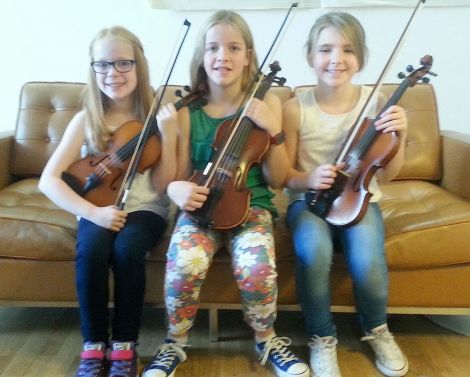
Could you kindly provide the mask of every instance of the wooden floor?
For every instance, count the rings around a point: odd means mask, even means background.
[[[81,341],[77,308],[0,308],[0,377],[52,377],[73,376],[77,364]],[[191,333],[188,360],[177,369],[176,377],[274,377],[270,370],[259,365],[254,352],[251,332],[245,324],[239,311],[220,311],[219,323],[221,339],[217,342],[209,342],[208,337],[208,316],[206,311],[201,310],[195,326]],[[470,377],[470,338],[454,333],[439,326],[422,316],[410,315],[395,315],[390,317],[389,324],[410,362],[408,377]],[[340,366],[344,377],[380,377],[373,364],[372,355],[367,345],[357,340],[360,336],[354,314],[335,314],[340,341],[338,350]],[[163,338],[165,330],[163,309],[145,308],[139,350],[142,366],[150,360],[151,355]],[[291,337],[294,341],[294,349],[300,357],[308,358],[307,340],[303,331],[302,318],[300,312],[280,312],[276,327],[279,335]]]

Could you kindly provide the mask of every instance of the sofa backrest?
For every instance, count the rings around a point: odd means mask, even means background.
[[[81,108],[81,94],[85,86],[81,83],[59,82],[28,82],[21,89],[15,136],[11,150],[10,163],[10,173],[17,177],[28,177],[40,175],[47,161],[59,143],[67,126],[72,118]]]
[[[72,118],[81,108],[81,97],[84,87],[84,83],[52,82],[29,82],[24,85],[21,92],[15,136],[11,150],[10,167],[11,173],[18,177],[39,176],[47,161],[57,146],[68,124]],[[397,179],[412,179],[439,180],[441,176],[441,152],[436,100],[433,87],[429,84],[418,84],[406,91],[399,104],[403,106],[407,112],[409,124],[409,129],[406,146],[406,161]],[[273,86],[269,91],[279,96],[282,103],[296,94],[311,87],[303,86],[294,88]],[[180,99],[175,94],[177,89],[183,90],[183,86],[169,85],[166,90],[162,103],[176,102]],[[391,94],[399,84],[386,84],[381,88],[387,95]]]

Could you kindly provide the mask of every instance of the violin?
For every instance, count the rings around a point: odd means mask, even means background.
[[[260,164],[270,145],[270,137],[267,131],[260,128],[247,116],[237,117],[226,120],[219,125],[216,131],[213,144],[213,154],[211,160],[204,171],[195,171],[190,180],[198,185],[210,188],[210,192],[202,207],[193,211],[187,211],[188,215],[202,227],[223,230],[231,229],[245,222],[248,218],[251,192],[245,185],[247,175],[252,164]],[[273,82],[282,86],[286,80],[275,75],[281,70],[277,60],[270,65],[271,72],[263,77],[253,97],[262,100]]]
[[[154,116],[152,123],[143,131],[144,126],[141,122],[134,120],[129,121],[123,124],[110,140],[109,147],[106,151],[97,155],[91,155],[75,162],[62,174],[62,179],[78,194],[97,206],[107,206],[115,203],[116,198],[130,164],[131,157],[135,150],[142,132],[147,134],[143,136],[145,143],[136,170],[140,173],[151,167],[159,160],[161,152],[161,143],[158,133],[158,127]],[[174,104],[177,110],[199,99],[201,95],[197,92],[191,93],[184,97],[179,90],[176,95],[182,98]],[[189,87],[185,87],[185,91],[190,91]]]
[[[376,171],[380,168],[384,168],[395,155],[399,147],[398,132],[383,133],[375,130],[375,123],[389,107],[396,104],[408,88],[413,86],[419,81],[428,83],[429,79],[426,75],[437,75],[430,71],[433,61],[432,56],[426,55],[419,62],[423,65],[415,71],[410,64],[406,70],[411,73],[407,76],[401,72],[398,77],[404,79],[375,118],[366,117],[359,126],[358,131],[345,148],[338,155],[346,157],[337,159],[337,163],[343,162],[344,166],[338,173],[334,183],[329,190],[310,190],[305,193],[305,199],[311,212],[323,218],[332,225],[344,226],[357,223],[361,220],[366,211],[369,200],[372,195],[368,190],[369,183]]]

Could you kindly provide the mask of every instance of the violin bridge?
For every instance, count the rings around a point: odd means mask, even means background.
[[[229,171],[229,170],[222,168],[218,168],[217,171],[217,173],[226,177],[232,178],[233,176],[232,172]]]
[[[99,165],[103,170],[103,172],[104,170],[106,174],[110,174],[112,173],[111,170],[108,169],[105,164],[101,163],[99,163]]]

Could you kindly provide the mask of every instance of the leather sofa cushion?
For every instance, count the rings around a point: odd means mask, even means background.
[[[470,257],[468,251],[470,247],[470,203],[455,196],[437,185],[423,181],[396,181],[382,186],[383,197],[380,203],[386,226],[386,239],[387,257],[391,269],[406,269],[445,266],[470,263]],[[447,250],[453,251],[444,253],[441,247],[443,237],[447,240]]]
[[[383,198],[380,203],[383,213],[387,231],[386,240],[387,255],[390,270],[402,270],[427,267],[437,267],[470,263],[466,250],[470,250],[470,204],[447,192],[434,184],[422,181],[398,181],[382,186]],[[76,221],[75,217],[58,208],[37,190],[37,179],[26,179],[15,183],[0,192],[0,238],[5,241],[0,245],[0,256],[15,258],[52,260],[75,260],[75,245]],[[280,217],[275,220],[276,255],[279,263],[294,259],[291,239],[285,219],[285,213],[287,200],[280,190],[276,190],[275,202],[280,211]],[[168,227],[166,234],[159,244],[148,254],[149,261],[164,262],[168,243],[171,235],[171,227]],[[442,236],[454,243],[453,253],[443,253],[439,247]],[[230,263],[230,258],[225,250],[221,250],[217,255],[213,263]],[[16,240],[21,240],[20,247],[16,247]]]
[[[386,229],[386,250],[390,270],[403,270],[419,268],[429,268],[470,263],[468,251],[470,247],[470,204],[436,185],[432,183],[417,180],[397,181],[381,186],[383,197],[379,204],[382,210]],[[275,222],[276,254],[279,262],[293,257],[292,252],[293,248],[285,218],[287,199],[278,189],[274,200],[281,216]],[[443,237],[454,243],[453,253],[443,253],[440,247]]]
[[[5,257],[33,259],[64,260],[73,260],[75,256],[76,217],[58,208],[37,189],[38,179],[34,178],[28,178],[17,182],[0,191],[0,240],[0,256]]]

